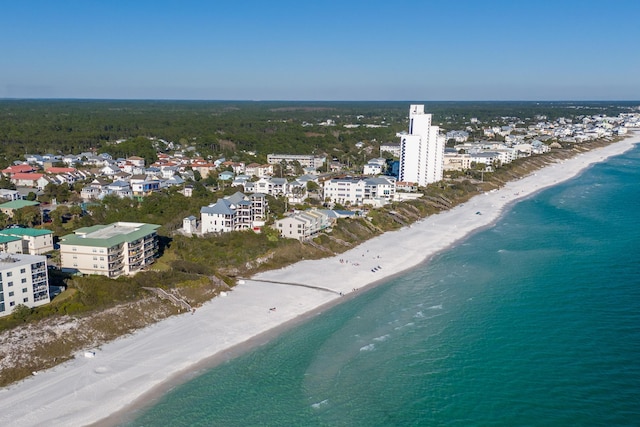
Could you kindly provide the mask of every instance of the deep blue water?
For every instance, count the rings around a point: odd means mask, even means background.
[[[329,310],[259,348],[211,370],[168,393],[128,425],[135,426],[549,426],[640,426],[640,163],[639,148],[590,168],[578,177],[514,205],[495,226],[475,234],[425,265]]]

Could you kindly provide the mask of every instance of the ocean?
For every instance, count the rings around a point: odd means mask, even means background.
[[[496,224],[476,233],[421,266],[323,312],[256,349],[220,365],[175,388],[138,413],[126,426],[605,426],[640,426],[640,184],[640,147],[592,167],[574,179],[548,189],[510,207]]]

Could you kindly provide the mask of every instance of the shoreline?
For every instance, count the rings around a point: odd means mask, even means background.
[[[269,341],[284,331],[323,312],[343,300],[357,296],[359,289],[371,288],[428,261],[435,255],[470,235],[494,224],[509,206],[542,190],[575,177],[590,166],[627,151],[640,142],[640,133],[631,133],[621,141],[577,155],[569,159],[549,165],[524,178],[510,182],[498,190],[476,196],[468,201],[449,210],[422,219],[404,228],[377,236],[341,254],[318,260],[304,260],[281,269],[260,273],[233,288],[226,297],[218,297],[206,303],[193,314],[187,313],[172,317],[106,344],[96,350],[94,358],[85,358],[83,352],[77,353],[75,359],[0,390],[0,422],[4,425],[114,425],[135,417],[135,412],[149,406],[170,389],[194,377],[201,371],[223,363]],[[290,285],[292,283],[314,286],[325,290]]]

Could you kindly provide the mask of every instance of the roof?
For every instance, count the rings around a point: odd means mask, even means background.
[[[41,178],[44,174],[36,173],[16,173],[12,175],[11,179],[14,180],[29,180],[36,181]]]
[[[29,206],[37,206],[41,203],[35,201],[21,200],[13,200],[15,201],[10,201],[6,203],[0,204],[0,209],[20,209]]]
[[[220,199],[214,204],[209,205],[201,208],[200,212],[209,214],[218,215],[233,215],[235,211],[230,208],[231,203],[228,200]]]
[[[0,257],[0,269],[3,270],[9,268],[13,268],[24,265],[27,265],[39,262],[46,262],[46,257],[42,255],[16,254],[2,254]]]
[[[76,169],[71,167],[50,167],[44,170],[46,171],[44,172],[49,173],[56,174],[63,173],[67,173],[76,172]]]
[[[25,164],[22,164],[18,165],[13,165],[1,171],[4,173],[17,173],[34,171],[35,169],[33,166]]]
[[[85,227],[75,230],[75,234],[71,234],[61,237],[60,245],[88,246],[103,247],[109,248],[127,242],[132,242],[139,239],[154,233],[161,226],[155,224],[124,222],[119,222],[106,225],[98,225],[90,227]]]
[[[53,235],[53,231],[45,229],[23,228],[12,228],[8,229],[0,230],[0,235],[5,236],[25,236],[34,237],[46,235]]]
[[[0,235],[0,244],[2,244],[14,241],[20,241],[23,240],[19,237],[14,236]]]

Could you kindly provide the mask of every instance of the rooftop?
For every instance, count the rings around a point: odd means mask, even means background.
[[[155,232],[161,226],[154,224],[123,222],[119,222],[106,225],[99,225],[77,229],[73,234],[66,235],[61,238],[61,245],[91,246],[102,247],[112,247],[127,242],[132,242]]]

